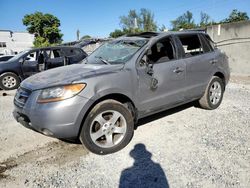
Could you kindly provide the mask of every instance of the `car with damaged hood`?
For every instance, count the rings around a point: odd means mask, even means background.
[[[126,146],[132,138],[138,119],[193,101],[198,101],[201,107],[210,110],[215,109],[221,104],[226,85],[229,79],[229,69],[227,56],[215,47],[209,36],[205,33],[193,31],[185,32],[176,32],[154,33],[150,32],[121,37],[104,44],[87,57],[82,63],[54,69],[34,75],[23,81],[16,93],[14,101],[15,107],[13,114],[16,120],[26,127],[48,136],[69,140],[80,140],[85,147],[92,152],[103,155],[115,152]]]
[[[87,55],[81,48],[73,47],[56,46],[56,47],[37,48],[24,51],[11,58],[7,61],[0,63],[0,89],[6,90],[10,90],[17,89],[19,86],[21,81],[39,72],[58,67],[78,63],[84,59]]]

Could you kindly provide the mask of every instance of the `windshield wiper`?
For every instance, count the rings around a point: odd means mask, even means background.
[[[103,63],[107,65],[111,65],[108,61],[104,59],[100,56],[95,56],[95,58],[97,58],[103,62]]]

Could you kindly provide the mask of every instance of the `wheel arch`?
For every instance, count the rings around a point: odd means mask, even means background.
[[[5,71],[4,71],[0,73],[0,76],[5,75],[3,74],[11,73],[16,75],[20,80],[21,83],[21,78],[19,74],[18,73],[18,72],[12,70],[8,71],[9,70]]]
[[[136,123],[138,115],[136,106],[132,99],[124,94],[120,93],[110,93],[112,94],[107,94],[103,96],[100,97],[93,102],[88,109],[82,118],[80,127],[78,132],[78,136],[77,137],[79,138],[83,124],[89,113],[94,107],[97,104],[105,100],[112,99],[117,101],[123,104],[127,105],[128,108],[131,112],[134,117],[134,120]]]
[[[216,72],[213,76],[216,76],[222,79],[224,86],[224,90],[226,85],[225,75],[221,72],[220,71]]]

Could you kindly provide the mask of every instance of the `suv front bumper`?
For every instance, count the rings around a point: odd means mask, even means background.
[[[39,104],[36,102],[39,92],[36,91],[31,93],[25,104],[22,108],[16,105],[13,112],[13,115],[17,122],[21,123],[25,127],[36,131],[48,136],[51,136],[57,138],[61,138],[68,139],[77,138],[80,130],[83,118],[85,114],[90,106],[91,102],[87,99],[78,95],[73,97],[72,98],[57,102],[53,102],[44,104]]]

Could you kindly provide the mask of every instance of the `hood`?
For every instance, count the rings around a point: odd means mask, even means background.
[[[71,65],[63,67],[56,68],[36,74],[26,79],[21,83],[21,87],[23,87],[32,90],[36,90],[55,86],[71,84],[73,82],[83,81],[83,83],[85,79],[101,75],[112,73],[118,71],[122,69],[124,65],[122,64],[115,65],[83,64],[73,64],[75,65]]]
[[[12,60],[8,60],[6,61],[0,61],[0,64],[6,64],[13,63],[13,61]]]

